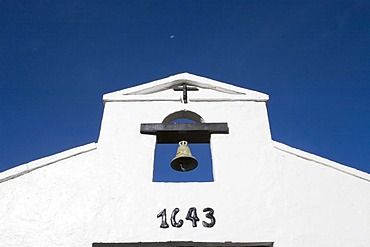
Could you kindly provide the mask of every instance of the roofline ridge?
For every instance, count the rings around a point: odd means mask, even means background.
[[[327,167],[357,178],[361,179],[365,181],[370,182],[370,174],[367,173],[344,165],[330,160],[314,154],[295,148],[289,146],[285,144],[272,140],[273,147],[277,149],[286,153],[294,155],[300,158],[308,160]]]
[[[192,74],[185,72],[148,82],[131,87],[112,92],[107,93],[103,95],[103,102],[109,101],[118,97],[127,97],[137,95],[143,95],[150,94],[154,92],[166,90],[171,88],[177,85],[180,85],[185,83],[190,85],[197,86],[202,88],[211,89],[222,92],[237,95],[242,95],[264,101],[268,101],[269,98],[267,94],[249,89],[227,83],[205,77]]]
[[[33,171],[47,166],[69,158],[94,150],[98,147],[94,141],[93,143],[85,144],[85,145],[69,149],[62,152],[58,153],[38,159],[15,167],[0,173],[0,184],[7,181],[18,177]]]

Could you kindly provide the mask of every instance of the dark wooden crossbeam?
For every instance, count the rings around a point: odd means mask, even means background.
[[[211,134],[229,134],[228,123],[164,123],[141,123],[140,133],[142,134],[157,135],[157,143],[177,143],[183,140],[185,140],[191,143],[209,143]]]
[[[183,97],[184,103],[188,103],[188,102],[187,98],[188,100],[187,92],[190,91],[199,91],[199,89],[195,87],[190,87],[184,84],[184,85],[173,88],[174,91],[182,91],[183,93]]]

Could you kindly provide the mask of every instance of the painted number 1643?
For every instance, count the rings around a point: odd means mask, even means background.
[[[203,212],[206,219],[207,217],[207,221],[202,221],[202,225],[205,227],[210,228],[214,226],[216,222],[216,220],[214,216],[214,210],[208,207],[203,209]],[[185,219],[191,221],[193,227],[197,227],[197,222],[200,221],[197,214],[197,210],[195,207],[191,207],[188,211],[186,216]],[[185,222],[181,219],[176,219],[176,214],[180,211],[179,208],[175,208],[172,212],[170,220],[172,226],[178,228],[182,227],[183,223]],[[161,223],[160,228],[169,228],[169,226],[167,222],[167,218],[166,209],[163,209],[157,216],[157,218],[161,218]]]

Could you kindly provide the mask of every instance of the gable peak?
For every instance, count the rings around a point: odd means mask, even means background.
[[[141,97],[150,98],[150,96],[164,91],[173,89],[182,86],[197,87],[195,88],[221,93],[226,95],[230,98],[235,98],[235,100],[243,98],[244,100],[253,101],[268,101],[268,95],[255,91],[236,86],[229,84],[204,77],[184,72],[161,79],[146,83],[140,85],[125,89],[110,93],[104,95],[103,100],[106,101],[125,101],[127,100],[134,101],[135,95],[138,100]]]

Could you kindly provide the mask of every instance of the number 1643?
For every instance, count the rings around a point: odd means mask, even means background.
[[[209,220],[205,221],[202,221],[202,225],[205,227],[210,228],[214,226],[216,222],[216,220],[214,216],[214,210],[208,207],[203,209],[204,216]],[[186,215],[185,219],[191,221],[193,227],[197,227],[197,222],[200,221],[197,214],[197,210],[195,207],[191,207],[188,211],[187,215]],[[182,227],[183,223],[185,222],[181,219],[176,219],[176,214],[180,211],[179,208],[175,208],[172,212],[170,220],[172,226],[178,228]],[[161,218],[161,223],[160,228],[169,228],[169,226],[167,222],[167,218],[166,209],[163,209],[157,216],[157,218]]]

